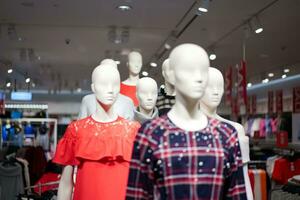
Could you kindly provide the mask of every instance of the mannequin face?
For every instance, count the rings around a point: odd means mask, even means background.
[[[113,105],[119,93],[120,89],[120,76],[118,70],[114,68],[107,64],[102,64],[95,68],[92,74],[92,83],[91,87],[93,92],[94,92],[96,97],[100,104],[104,105],[109,106]]]
[[[209,81],[207,87],[206,87],[204,95],[201,100],[201,105],[202,103],[204,104],[210,108],[212,109],[216,109],[220,103],[221,102],[224,91],[224,81],[222,73],[217,69],[215,68],[210,67],[209,70],[208,77],[209,75]]]
[[[137,84],[137,97],[139,101],[139,107],[140,107],[145,110],[150,111],[154,108],[156,104],[157,98],[158,93],[157,84],[154,79],[147,77],[146,77],[139,79],[139,80]]]
[[[170,69],[169,62],[169,58],[165,60],[162,65],[162,74],[165,80],[165,82],[166,82],[172,85],[170,79]]]
[[[131,74],[138,75],[140,73],[142,66],[142,57],[140,53],[136,52],[131,52],[128,56],[128,64],[129,70]]]
[[[203,96],[208,80],[208,73],[209,61],[208,56],[204,49],[197,45],[191,44],[184,44],[177,47],[171,52],[170,57],[170,73],[171,81],[175,86],[176,90],[176,94],[179,93],[183,96],[190,99],[199,100]]]

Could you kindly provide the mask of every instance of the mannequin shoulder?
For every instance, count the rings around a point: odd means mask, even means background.
[[[95,94],[87,94],[89,95],[85,95],[82,99],[82,103],[86,103],[95,102],[96,101],[96,97]]]
[[[117,101],[121,102],[125,105],[129,106],[134,107],[134,104],[132,100],[128,97],[122,94],[119,94],[118,99],[117,97]]]

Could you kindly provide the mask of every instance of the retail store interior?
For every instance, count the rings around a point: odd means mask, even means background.
[[[128,121],[138,121],[141,127],[138,131],[139,136],[145,122],[165,117],[175,103],[177,94],[168,92],[171,83],[165,70],[166,62],[173,50],[180,45],[190,43],[198,45],[206,51],[210,67],[216,69],[212,76],[208,73],[208,83],[216,83],[220,72],[223,91],[214,116],[218,116],[220,121],[233,122],[243,129],[249,158],[242,164],[247,167],[248,187],[245,180],[247,198],[257,200],[300,199],[300,21],[300,0],[294,0],[117,0],[43,0],[0,0],[0,178],[0,200],[23,199],[56,199],[63,169],[55,153],[71,124],[93,116],[88,107],[92,104],[92,109],[105,108],[99,99],[96,87],[90,87],[95,83],[92,74],[103,73],[108,65],[115,66],[120,75],[121,92],[124,101],[116,109],[121,117]],[[154,106],[149,110],[143,106],[143,97],[138,94],[144,87],[148,90],[156,91]],[[206,199],[202,195],[182,198],[168,193],[170,197],[163,197],[162,193],[157,199]],[[174,74],[176,61],[180,59],[181,55],[176,58],[167,63]],[[89,199],[80,196],[75,184],[74,199]],[[118,197],[90,197],[89,198],[114,200]],[[19,168],[11,176],[8,167]],[[126,199],[144,199],[131,197],[127,188]],[[98,72],[94,69],[102,65],[107,66]],[[142,66],[134,68],[134,62],[140,62]],[[180,86],[175,83],[174,90],[180,91]],[[204,113],[202,98],[199,108]],[[198,167],[198,163],[190,163]],[[114,75],[108,75],[112,80]],[[192,79],[186,78],[187,83]]]

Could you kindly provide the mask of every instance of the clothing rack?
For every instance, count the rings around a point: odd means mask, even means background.
[[[56,149],[57,141],[57,123],[58,125],[57,119],[53,118],[20,118],[18,119],[0,119],[1,123],[0,121],[1,126],[3,121],[4,122],[8,120],[11,122],[18,122],[22,123],[25,122],[30,123],[34,122],[41,123],[54,123],[53,136],[53,141],[54,145],[53,149],[55,150]],[[2,137],[2,132],[1,134],[2,128],[0,131],[0,149],[2,148],[2,142],[3,144]]]
[[[36,185],[30,186],[23,189],[27,190],[37,188],[39,189],[38,194],[41,195],[41,191],[43,186],[47,186],[59,184],[59,181],[53,181],[51,182],[45,183],[43,184],[39,183]]]

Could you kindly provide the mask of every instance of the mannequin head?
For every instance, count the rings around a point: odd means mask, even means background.
[[[207,54],[205,50],[199,46],[194,44],[182,44],[173,49],[170,55],[170,81],[175,87],[176,91],[176,95],[182,96],[182,98],[199,101],[203,95],[208,81],[208,75],[209,59]]]
[[[224,91],[224,81],[222,73],[217,69],[212,67],[209,67],[209,69],[208,76],[210,81],[209,81],[205,90],[204,96],[200,99],[201,104],[211,109],[216,109],[220,103],[221,102]]]
[[[112,59],[103,59],[100,64],[100,65],[103,64],[108,64],[116,68],[117,70],[117,65],[115,61]]]
[[[156,104],[156,102],[158,94],[157,84],[155,80],[151,78],[147,77],[146,77],[139,79],[137,85],[137,97],[139,101],[139,104],[140,110],[151,111],[152,111]]]
[[[128,56],[128,61],[127,65],[128,63],[129,72],[130,74],[135,76],[139,75],[140,72],[142,67],[142,55],[138,52],[132,51],[134,52],[129,53]]]
[[[108,64],[101,64],[94,69],[92,73],[92,81],[91,88],[95,95],[98,102],[103,106],[107,106],[109,107],[113,105],[113,104],[116,100],[120,90],[120,75],[117,69]]]
[[[170,79],[170,70],[169,61],[170,59],[169,58],[165,60],[162,65],[162,76],[164,77],[165,83],[171,84],[172,86]]]

